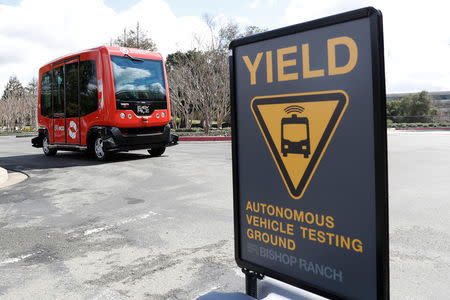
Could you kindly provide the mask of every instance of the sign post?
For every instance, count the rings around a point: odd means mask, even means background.
[[[389,299],[388,214],[384,59],[381,12],[369,7],[232,41],[230,45],[232,52],[230,59],[231,85],[234,206],[236,262],[246,274],[247,294],[256,297],[256,279],[266,275],[307,290],[334,299]]]

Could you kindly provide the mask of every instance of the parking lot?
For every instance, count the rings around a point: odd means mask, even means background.
[[[145,150],[120,154],[108,163],[99,163],[81,153],[61,152],[55,157],[44,157],[39,149],[31,148],[29,138],[0,137],[0,165],[8,169],[21,170],[30,175],[28,180],[12,187],[0,190],[0,296],[30,298],[40,294],[45,298],[116,298],[189,299],[217,288],[227,290],[243,288],[243,280],[236,275],[237,269],[234,262],[231,193],[231,164],[230,143],[186,144],[171,148],[160,158],[151,158]]]
[[[0,137],[0,167],[27,173],[29,180],[0,190],[0,298],[89,298],[104,299],[137,298],[160,299],[192,299],[211,291],[244,291],[244,279],[234,260],[233,236],[231,146],[230,142],[186,142],[168,149],[162,157],[152,158],[144,151],[117,154],[109,163],[99,163],[81,153],[61,152],[55,157],[44,157],[42,150],[30,147],[30,138]],[[443,299],[447,298],[448,276],[450,269],[449,197],[450,134],[443,132],[410,133],[394,132],[389,134],[390,244],[391,293],[392,299]]]

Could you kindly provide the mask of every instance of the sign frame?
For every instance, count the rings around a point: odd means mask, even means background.
[[[377,299],[389,299],[389,253],[388,198],[387,138],[386,117],[386,101],[384,55],[384,49],[382,19],[382,15],[380,11],[372,7],[366,7],[360,9],[282,28],[234,40],[230,43],[229,47],[232,52],[230,59],[230,89],[232,132],[233,195],[235,250],[235,259],[238,266],[259,273],[311,292],[332,299],[342,299],[342,297],[316,286],[267,268],[242,259],[241,254],[240,212],[239,183],[238,131],[236,93],[236,76],[235,72],[236,56],[236,47],[262,41],[311,30],[365,18],[369,18],[370,24],[370,32],[372,67],[373,122],[374,128],[373,134],[374,148],[375,193],[376,267],[376,281]]]

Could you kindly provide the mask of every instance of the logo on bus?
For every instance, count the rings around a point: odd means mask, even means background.
[[[151,53],[151,51],[140,49],[129,49],[124,47],[120,47],[119,49],[120,53],[121,51],[124,55],[132,53],[133,54],[147,54]]]
[[[144,106],[138,105],[137,108],[137,112],[141,114],[149,114],[150,110],[149,111],[149,106]]]
[[[69,136],[73,139],[77,138],[76,137],[77,131],[77,126],[75,122],[74,121],[70,121],[70,123],[68,131]]]

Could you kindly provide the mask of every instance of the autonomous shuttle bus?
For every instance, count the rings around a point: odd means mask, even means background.
[[[295,113],[289,118],[283,118],[281,122],[281,149],[283,156],[287,156],[288,153],[299,154],[303,154],[305,159],[309,157],[310,153],[310,140],[309,123],[308,118],[304,117],[298,117]]]
[[[86,150],[92,152],[98,160],[105,160],[112,152],[142,149],[147,149],[152,156],[161,156],[170,140],[170,108],[167,81],[164,63],[161,54],[138,49],[102,46],[61,57],[41,67],[39,71],[38,115],[39,135],[31,141],[34,147],[42,147],[44,154],[48,156],[55,155],[58,150]]]

